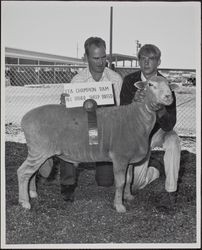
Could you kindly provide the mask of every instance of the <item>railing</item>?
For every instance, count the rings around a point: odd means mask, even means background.
[[[51,65],[6,65],[6,107],[5,106],[6,114],[6,123],[11,123],[20,124],[21,119],[24,114],[31,109],[44,104],[60,104],[60,96],[63,91],[63,84],[67,84],[71,82],[72,77],[85,67],[85,65],[81,66],[75,66],[59,65],[55,66]],[[182,76],[172,80],[177,81],[180,87],[176,92],[177,104],[177,122],[175,129],[180,135],[187,136],[196,136],[196,89],[192,84],[188,84],[188,87],[182,85],[186,84],[186,79]],[[137,68],[116,68],[115,70],[123,77],[128,74],[137,70]],[[160,69],[161,73],[170,79],[169,70]]]

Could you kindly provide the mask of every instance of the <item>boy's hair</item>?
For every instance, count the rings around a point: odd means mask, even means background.
[[[160,59],[161,55],[161,53],[160,49],[156,46],[152,44],[146,44],[142,47],[141,47],[138,53],[138,61],[142,55],[145,55],[154,54],[157,59]]]
[[[84,46],[85,50],[85,53],[88,57],[89,53],[89,49],[91,45],[95,45],[97,47],[104,47],[106,50],[106,44],[104,40],[102,38],[98,37],[92,37],[88,38],[85,42]]]

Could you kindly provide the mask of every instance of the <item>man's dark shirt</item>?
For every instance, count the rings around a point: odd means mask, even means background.
[[[163,129],[165,131],[169,131],[173,129],[176,123],[176,98],[174,92],[172,91],[173,98],[173,102],[170,106],[165,106],[167,113],[165,114],[160,118],[157,116],[156,122],[152,131],[151,130],[150,138],[156,133],[159,128]],[[122,87],[120,95],[120,105],[126,105],[131,104],[137,90],[136,86],[134,86],[134,82],[141,81],[141,71],[137,71],[128,75],[124,78]],[[158,71],[157,73],[158,76],[162,76]]]

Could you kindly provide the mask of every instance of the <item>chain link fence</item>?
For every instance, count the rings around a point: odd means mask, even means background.
[[[78,70],[79,70],[86,66],[75,66],[70,67],[62,65],[53,66],[47,65],[6,65],[5,73],[6,79],[6,84],[10,86],[23,86],[37,84],[52,84],[65,83],[69,83],[74,75],[76,74]]]
[[[55,66],[51,65],[6,65],[6,70],[5,74],[6,78],[5,99],[5,120],[6,124],[15,124],[19,127],[23,115],[30,110],[36,107],[47,104],[60,104],[60,96],[63,91],[63,84],[67,84],[71,82],[72,77],[87,66],[75,66],[59,65]],[[178,134],[182,136],[196,136],[196,90],[192,83],[187,86],[182,86],[186,79],[181,77],[177,81],[180,87],[176,92],[177,104],[177,122],[175,129]],[[138,69],[131,68],[116,68],[115,70],[123,77],[128,74]],[[161,73],[167,77],[170,78],[169,72],[165,72],[161,69]]]

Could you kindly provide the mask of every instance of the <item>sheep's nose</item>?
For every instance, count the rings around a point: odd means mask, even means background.
[[[171,103],[173,100],[172,94],[167,94],[165,95],[164,96],[164,101],[167,103]]]

